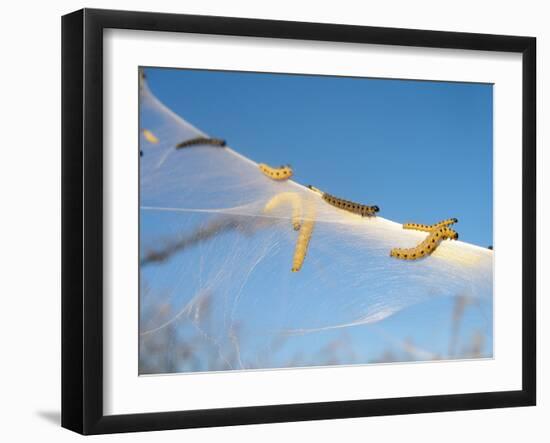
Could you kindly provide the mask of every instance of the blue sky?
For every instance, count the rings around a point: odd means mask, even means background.
[[[493,100],[492,85],[482,84],[271,74],[194,70],[146,69],[148,83],[159,99],[194,125],[213,136],[226,139],[233,148],[254,160],[276,165],[290,163],[295,171],[295,179],[303,184],[312,184],[333,194],[361,202],[373,202],[382,208],[379,215],[400,222],[409,221],[430,224],[449,217],[458,217],[459,223],[456,227],[462,240],[482,246],[492,245],[492,156],[492,119]]]

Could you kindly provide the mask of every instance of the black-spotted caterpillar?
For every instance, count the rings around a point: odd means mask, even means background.
[[[293,171],[290,165],[285,165],[278,168],[274,168],[261,162],[258,166],[262,173],[270,178],[274,180],[287,180],[293,175]]]
[[[427,225],[411,223],[407,223],[403,224],[403,229],[416,230],[426,232],[431,232],[441,227],[448,226],[452,225],[458,222],[458,219],[454,218],[450,218],[452,219],[447,219],[432,225]]]
[[[366,205],[357,203],[340,198],[327,193],[320,190],[310,185],[309,188],[314,191],[320,194],[325,201],[331,205],[337,208],[356,214],[363,216],[361,217],[369,216],[373,216],[379,211],[379,207],[375,205]]]
[[[283,192],[276,195],[270,199],[264,208],[264,212],[269,213],[276,209],[279,206],[285,204],[290,204],[292,208],[292,218],[291,218],[293,229],[297,231],[300,230],[302,221],[302,199],[297,193],[293,192]]]
[[[395,248],[390,251],[390,256],[400,259],[407,260],[415,260],[424,257],[433,253],[443,240],[448,239],[453,240],[457,240],[459,236],[457,232],[447,226],[457,223],[457,219],[453,218],[454,219],[448,219],[430,226],[426,225],[408,223],[403,225],[403,229],[413,229],[429,233],[426,239],[417,246],[413,248],[401,249],[403,248]]]
[[[140,90],[144,88],[143,87],[146,81],[146,75],[143,69],[140,69],[139,72],[139,88]]]
[[[193,146],[202,145],[225,147],[226,145],[226,141],[222,139],[215,138],[201,137],[197,137],[192,139],[186,140],[177,144],[175,149],[181,149]]]

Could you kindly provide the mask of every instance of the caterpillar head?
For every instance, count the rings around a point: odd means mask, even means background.
[[[375,206],[372,206],[372,208],[375,213],[379,212],[380,209],[379,208],[377,205],[373,205]]]
[[[307,188],[317,193],[318,194],[323,195],[323,192],[319,189],[315,187],[312,185],[307,185]]]
[[[442,233],[443,235],[452,240],[458,240],[459,236],[459,234],[455,231],[449,228],[445,228],[445,229]]]

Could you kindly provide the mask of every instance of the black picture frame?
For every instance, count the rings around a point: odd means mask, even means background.
[[[536,405],[536,38],[526,37],[403,29],[173,14],[84,9],[63,16],[62,21],[62,426],[83,434],[94,434],[325,419]],[[516,391],[492,392],[298,404],[291,404],[122,415],[103,415],[103,198],[103,31],[108,28],[325,41],[508,52],[522,54],[523,77],[522,118],[523,181],[522,234],[522,389]]]

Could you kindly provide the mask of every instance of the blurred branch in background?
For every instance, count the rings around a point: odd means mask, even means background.
[[[272,223],[271,219],[262,217],[258,217],[227,215],[223,215],[211,221],[204,226],[200,226],[193,232],[187,235],[165,241],[164,247],[157,250],[151,250],[146,252],[140,261],[140,266],[146,266],[155,263],[160,263],[164,262],[177,253],[181,252],[202,242],[207,241],[221,234],[232,231],[238,231],[244,235],[252,235],[259,229],[266,227]]]

